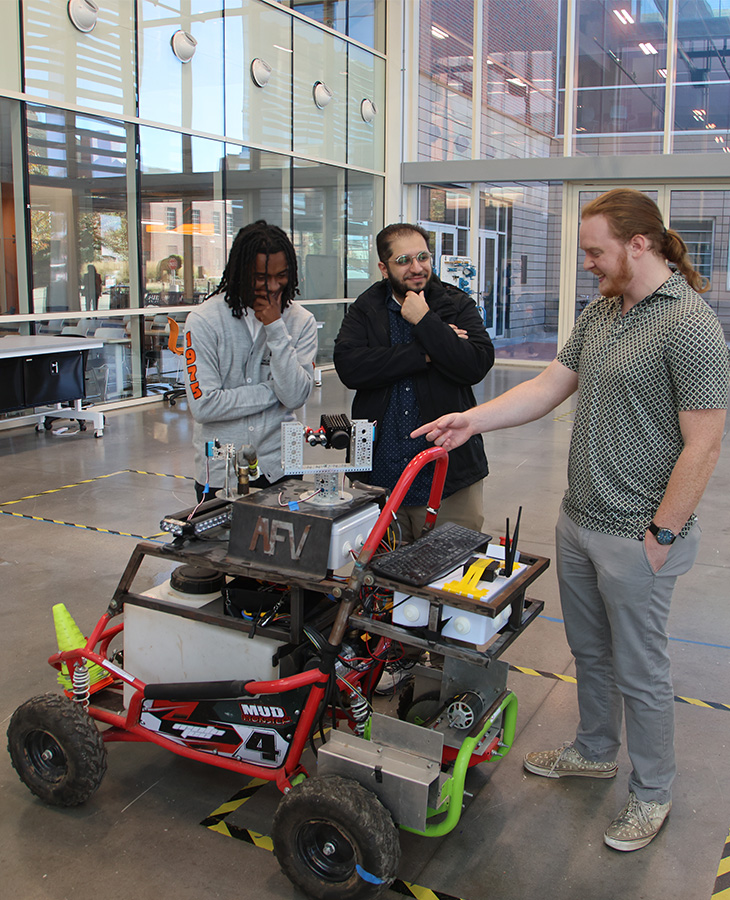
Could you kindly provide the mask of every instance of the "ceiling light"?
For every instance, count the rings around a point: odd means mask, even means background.
[[[68,18],[77,30],[86,33],[91,32],[94,28],[97,22],[99,10],[98,6],[91,0],[69,0],[67,7]]]
[[[197,42],[195,38],[190,34],[182,30],[179,30],[173,34],[171,41],[171,45],[173,53],[182,63],[186,63],[190,62],[196,52]]]
[[[635,21],[629,12],[625,9],[613,9],[613,13],[617,18],[623,25],[634,24]]]
[[[435,25],[432,25],[431,29],[431,33],[434,38],[441,40],[445,39],[449,36],[448,32],[441,29]]]
[[[375,104],[372,100],[366,98],[362,100],[360,107],[360,113],[362,118],[367,124],[371,124],[377,114],[377,108]]]
[[[272,67],[264,60],[260,58],[254,58],[251,63],[250,69],[250,73],[252,80],[256,86],[263,88],[268,84],[272,71]]]
[[[323,81],[316,81],[313,86],[313,97],[315,105],[320,109],[324,109],[331,101],[334,95],[330,88]]]
[[[661,77],[665,79],[667,78],[667,71],[665,68],[661,68],[656,70],[657,72],[660,76]]]
[[[639,43],[639,47],[645,55],[654,55],[658,53],[657,49],[649,42],[644,43]]]

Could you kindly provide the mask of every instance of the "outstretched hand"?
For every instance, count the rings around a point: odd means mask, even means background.
[[[468,416],[464,413],[452,413],[443,416],[429,423],[423,425],[411,433],[409,437],[414,438],[425,435],[426,439],[447,450],[451,450],[465,443],[474,433]]]

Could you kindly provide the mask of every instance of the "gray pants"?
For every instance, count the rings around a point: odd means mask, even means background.
[[[561,510],[556,530],[558,579],[567,639],[576,663],[577,687],[580,717],[575,746],[582,755],[594,761],[616,760],[621,741],[622,714],[625,710],[627,747],[633,768],[628,785],[640,800],[664,803],[671,799],[671,787],[676,771],[674,752],[674,705],[666,629],[672,594],[677,577],[690,569],[696,556],[701,532],[696,524],[686,538],[676,538],[661,569],[654,573],[648,561],[643,542],[599,533],[579,527]]]

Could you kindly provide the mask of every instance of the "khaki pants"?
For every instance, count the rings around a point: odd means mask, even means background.
[[[477,531],[481,530],[484,521],[483,508],[483,481],[480,480],[474,484],[457,492],[442,500],[437,519],[436,525],[449,521]],[[426,505],[422,506],[401,506],[397,513],[397,520],[400,527],[400,536],[402,544],[410,542],[421,535],[426,515]]]

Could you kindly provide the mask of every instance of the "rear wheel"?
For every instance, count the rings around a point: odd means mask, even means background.
[[[82,707],[63,696],[56,694],[46,694],[31,699],[19,707],[12,716],[7,732],[8,748],[13,766],[29,790],[49,805],[68,807],[83,804],[98,789],[106,769],[106,750],[101,736],[94,722]]]
[[[374,794],[353,780],[337,776],[323,776],[309,779],[295,786],[280,802],[273,820],[272,836],[274,852],[284,873],[297,887],[318,900],[370,900],[379,896],[395,879],[400,856],[400,848],[397,830],[389,813]]]

